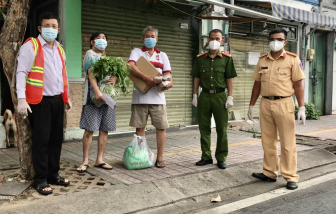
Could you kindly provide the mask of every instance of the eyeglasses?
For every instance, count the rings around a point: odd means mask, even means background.
[[[273,41],[278,41],[282,42],[286,40],[285,39],[279,38],[271,38],[268,40],[272,42]]]
[[[45,28],[49,28],[58,29],[58,26],[54,25],[45,25],[40,27]]]

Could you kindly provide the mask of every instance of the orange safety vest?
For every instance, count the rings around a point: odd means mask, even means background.
[[[31,37],[24,42],[32,41],[35,55],[34,62],[26,80],[26,99],[27,103],[33,104],[37,104],[41,102],[43,96],[44,74],[44,55],[42,47],[40,42],[38,38],[33,38]],[[65,53],[63,48],[59,44],[57,48],[62,61],[62,73],[64,89],[62,95],[64,103],[68,102],[68,83],[65,64]]]

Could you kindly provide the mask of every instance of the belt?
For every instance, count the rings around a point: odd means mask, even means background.
[[[43,96],[43,98],[58,98],[62,96],[60,93],[59,95],[49,96]]]
[[[270,100],[275,100],[282,99],[290,97],[290,96],[283,97],[281,96],[264,96],[262,97]]]
[[[218,89],[214,90],[209,90],[204,88],[203,87],[202,92],[204,92],[212,94],[221,93],[225,91],[225,88]]]

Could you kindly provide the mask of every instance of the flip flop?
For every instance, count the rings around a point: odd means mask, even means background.
[[[89,168],[89,165],[85,164],[84,165],[80,165],[77,169],[77,172],[82,173],[83,173],[87,172],[87,168]],[[81,168],[81,170],[78,170],[78,168]],[[86,169],[83,169],[84,168]]]
[[[114,168],[110,167],[112,168],[107,168],[103,166],[110,166],[110,165],[106,163],[102,163],[98,165],[94,165],[95,167],[100,168],[107,170],[111,170]]]
[[[70,181],[65,182],[65,178],[61,177],[62,176],[57,176],[55,179],[54,177],[52,181],[47,181],[50,183],[48,184],[58,185],[66,187],[70,185]]]
[[[52,190],[48,191],[46,191],[42,190],[51,186],[46,182],[44,182],[36,185],[34,183],[33,187],[39,194],[44,195],[48,195],[53,193],[53,191]]]
[[[163,168],[167,165],[161,166],[156,165],[158,164],[165,163],[165,161],[164,160],[158,161],[160,160],[156,160],[155,165],[157,168]]]

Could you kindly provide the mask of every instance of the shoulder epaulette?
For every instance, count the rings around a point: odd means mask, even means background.
[[[199,57],[207,53],[200,53],[202,54],[198,54],[197,57]]]
[[[229,57],[232,57],[232,55],[228,53],[225,52],[221,52],[221,54]]]
[[[260,56],[259,55],[259,59],[264,57],[268,55],[268,53],[265,54]]]
[[[299,55],[291,52],[286,52],[287,54],[292,56],[297,57]]]

